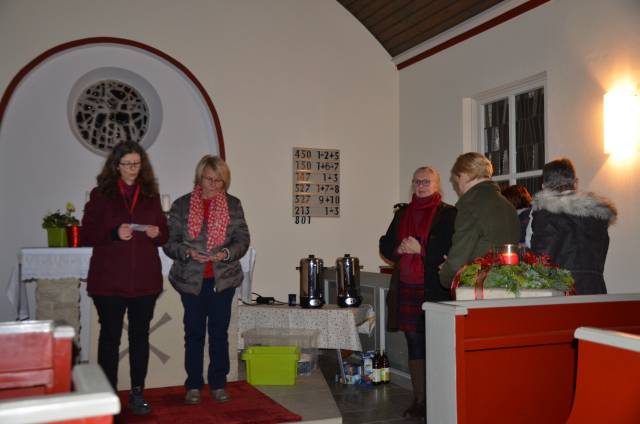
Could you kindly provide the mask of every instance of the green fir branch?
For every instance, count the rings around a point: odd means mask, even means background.
[[[523,263],[517,265],[495,265],[491,267],[483,284],[483,288],[503,288],[517,295],[522,289],[552,289],[564,292],[572,291],[575,283],[570,271],[564,269],[549,267],[539,264],[530,265]],[[462,272],[460,278],[460,286],[475,286],[477,282],[477,278],[481,268],[480,264],[469,264]]]

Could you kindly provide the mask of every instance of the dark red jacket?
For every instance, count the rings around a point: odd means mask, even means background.
[[[95,188],[91,192],[89,201],[85,206],[81,232],[82,245],[93,247],[88,276],[87,290],[89,295],[134,297],[161,293],[163,280],[158,248],[166,242],[169,234],[165,216],[162,211],[159,197],[148,197],[141,194],[131,215],[120,192],[113,198],[109,198]],[[160,235],[153,240],[144,233],[135,231],[132,239],[127,241],[120,240],[115,229],[124,223],[130,223],[156,225],[160,230]]]

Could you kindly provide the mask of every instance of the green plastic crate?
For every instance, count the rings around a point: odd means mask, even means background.
[[[246,368],[247,380],[250,384],[257,385],[294,385],[296,381],[297,369],[297,362],[300,357],[300,349],[295,346],[254,346],[248,348],[243,352],[241,357],[246,363]]]

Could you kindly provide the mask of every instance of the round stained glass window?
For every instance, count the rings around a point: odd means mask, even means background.
[[[81,143],[90,150],[106,156],[119,141],[131,141],[136,142],[147,148],[154,142],[159,132],[162,115],[162,110],[157,93],[149,83],[137,74],[121,68],[101,68],[90,72],[78,80],[72,89],[69,100],[69,120],[73,132]]]
[[[82,141],[95,149],[104,150],[110,150],[121,140],[140,142],[148,131],[149,119],[149,109],[144,99],[136,89],[129,85],[120,81],[110,80],[104,80],[96,83],[85,89],[78,99],[75,114],[75,124]]]

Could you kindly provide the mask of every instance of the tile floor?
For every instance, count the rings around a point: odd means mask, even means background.
[[[324,355],[320,356],[320,368],[323,374],[335,401],[342,416],[342,423],[349,424],[398,423],[420,423],[424,421],[420,419],[413,420],[402,418],[401,414],[412,402],[413,396],[411,391],[392,383],[379,386],[355,385],[345,385],[335,382],[335,375],[337,368],[335,358],[331,351],[324,351]]]
[[[420,419],[405,419],[401,417],[402,412],[408,407],[412,400],[412,395],[411,391],[394,384],[377,386],[355,385],[343,385],[335,382],[336,364],[334,351],[325,350],[319,356],[319,366],[312,375],[299,377],[295,386],[256,386],[263,392],[292,411],[302,415],[304,423],[329,424],[333,423],[356,424],[402,423],[407,424],[424,422]],[[244,372],[244,366],[241,360],[240,373]]]

